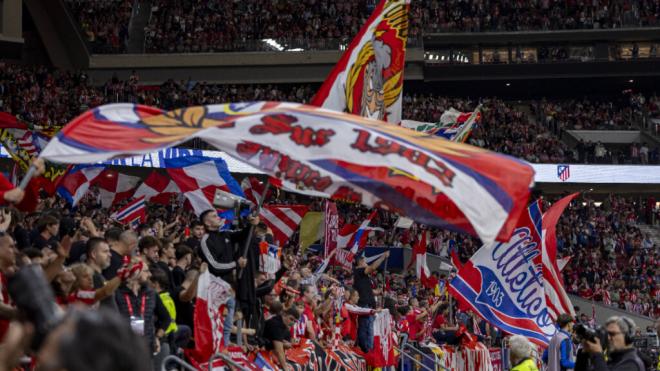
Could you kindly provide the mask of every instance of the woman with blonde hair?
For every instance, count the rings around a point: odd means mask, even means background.
[[[511,371],[538,371],[538,369],[535,361],[532,357],[532,344],[528,339],[520,335],[514,335],[509,338],[510,360],[512,366]]]

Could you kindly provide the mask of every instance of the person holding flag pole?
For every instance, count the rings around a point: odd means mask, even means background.
[[[364,254],[358,255],[355,260],[355,267],[353,270],[353,288],[358,292],[359,296],[358,306],[365,308],[375,309],[376,305],[374,294],[371,284],[371,280],[369,276],[389,257],[390,252],[386,251],[383,255],[370,264],[367,264]],[[370,351],[373,347],[373,343],[374,333],[373,328],[374,316],[361,316],[358,321],[358,331],[357,342],[362,351],[366,353]]]

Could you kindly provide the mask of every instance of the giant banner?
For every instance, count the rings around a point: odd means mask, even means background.
[[[300,104],[271,102],[246,103],[191,107],[167,112],[155,108],[128,104],[111,104],[90,110],[72,121],[52,139],[41,155],[45,159],[61,162],[84,163],[151,152],[176,145],[194,138],[202,139],[233,157],[256,167],[272,176],[311,190],[328,194],[333,198],[358,202],[370,207],[381,207],[410,217],[421,223],[438,226],[477,236],[484,241],[507,240],[527,200],[533,176],[533,169],[522,161],[474,147],[441,139],[357,116]]]

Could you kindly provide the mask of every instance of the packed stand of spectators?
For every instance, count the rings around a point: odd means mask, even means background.
[[[559,253],[571,259],[562,272],[567,291],[586,299],[617,307],[632,312],[657,318],[660,314],[660,244],[649,235],[641,232],[637,224],[643,222],[650,222],[645,206],[624,197],[611,195],[598,206],[588,199],[584,201],[574,201],[561,218],[557,228],[557,244]]]
[[[473,111],[480,102],[482,106],[482,117],[481,122],[472,133],[468,142],[471,144],[524,159],[530,162],[549,163],[564,162],[572,156],[571,150],[545,126],[531,120],[527,114],[511,105],[496,98],[488,98],[479,102],[471,100],[419,95],[405,95],[404,100],[404,117],[420,121],[431,122],[439,122],[442,113],[451,107],[463,112]]]
[[[265,39],[274,39],[288,48],[325,49],[324,43],[329,39],[340,40],[346,43],[356,34],[373,9],[373,1],[347,1],[339,2],[323,0],[288,1],[197,1],[159,0],[152,3],[152,15],[146,30],[146,51],[152,53],[175,53],[237,51],[246,50],[268,50],[268,45],[261,41]],[[338,42],[333,48],[338,48]]]
[[[597,102],[588,100],[550,101],[544,100],[530,103],[531,116],[521,108],[496,98],[486,98],[480,101],[409,93],[404,95],[403,118],[437,123],[442,113],[452,107],[460,111],[471,112],[481,102],[483,116],[482,121],[471,134],[470,144],[518,157],[534,163],[556,163],[560,162],[658,164],[659,147],[644,143],[633,144],[629,149],[616,151],[597,143],[582,143],[572,150],[561,140],[564,130],[581,128],[600,129],[631,127],[644,111],[653,117],[659,111],[656,95],[647,99],[640,94],[630,95],[628,102]],[[0,110],[19,116],[27,122],[36,123],[46,127],[61,127],[86,110],[106,103],[129,102],[158,107],[168,110],[188,106],[262,100],[308,103],[317,89],[312,85],[219,85],[202,82],[169,80],[159,86],[141,86],[138,74],[132,73],[127,80],[113,78],[101,85],[95,84],[83,73],[74,73],[38,67],[19,66],[0,62]],[[200,142],[194,142],[194,146],[205,146]]]
[[[126,46],[129,35],[128,29],[132,11],[133,0],[64,0],[74,20],[79,22],[80,30],[83,36],[91,48],[93,53],[114,54],[122,53],[126,51]]]
[[[213,52],[251,50],[268,50],[262,39],[274,39],[290,48],[314,49],[337,48],[340,43],[347,43],[365,22],[377,4],[376,0],[360,1],[350,0],[338,2],[323,0],[287,1],[199,1],[160,0],[152,2],[151,16],[145,31],[146,51],[152,53]],[[650,0],[600,1],[567,4],[547,0],[506,2],[489,0],[451,1],[425,0],[411,4],[409,37],[414,39],[427,32],[539,31],[544,30],[593,29],[657,26],[660,9],[658,3]],[[123,0],[104,1],[92,0],[66,0],[72,13],[81,23],[81,28],[97,53],[124,53],[131,13],[131,2]]]
[[[387,282],[377,269],[387,255],[368,265],[364,258],[356,257],[352,271],[335,267],[318,270],[323,260],[314,253],[300,251],[295,237],[282,249],[281,266],[275,273],[260,270],[258,240],[273,243],[271,231],[260,221],[248,218],[234,226],[236,232],[217,232],[223,224],[215,212],[205,212],[197,219],[178,198],[166,206],[149,204],[148,222],[133,230],[113,222],[108,216],[122,205],[108,209],[100,208],[98,191],[93,187],[73,211],[57,196],[40,199],[38,211],[26,215],[14,209],[4,209],[0,214],[0,273],[3,283],[16,272],[26,267],[41,267],[54,295],[58,307],[65,311],[91,316],[94,311],[105,320],[86,323],[86,329],[120,334],[131,348],[122,350],[130,354],[130,359],[106,360],[106,368],[101,368],[96,357],[80,358],[78,352],[65,352],[66,347],[55,347],[55,351],[38,353],[36,364],[66,364],[75,358],[76,366],[66,368],[72,371],[87,369],[110,370],[119,367],[117,362],[139,363],[152,356],[155,364],[167,354],[182,354],[182,350],[191,346],[194,304],[199,276],[206,271],[232,284],[236,293],[224,314],[224,346],[236,344],[246,352],[261,348],[274,351],[274,360],[282,365],[284,350],[307,338],[328,346],[338,341],[367,351],[373,348],[373,338],[366,329],[369,325],[365,319],[384,309],[389,309],[398,333],[407,335],[410,341],[418,342],[434,339],[441,343],[455,343],[466,333],[480,332],[479,338],[486,342],[500,341],[502,334],[468,311],[457,311],[451,319],[447,293],[423,288],[410,271],[387,275]],[[72,340],[61,334],[71,330],[65,323],[82,320],[74,313],[53,324],[58,330],[47,333],[43,347]],[[244,241],[249,223],[255,224],[255,236],[246,258],[241,257],[237,249],[233,255],[230,242]],[[358,222],[366,210],[354,205],[340,204],[343,223]],[[306,200],[281,192],[268,202],[284,203],[305,202],[320,210],[322,200]],[[17,314],[8,295],[3,294],[0,306],[0,321],[14,318]],[[435,279],[446,287],[446,277],[434,272]],[[105,341],[103,352],[120,351]],[[100,346],[97,336],[90,336],[89,346]],[[243,278],[236,278],[233,271],[245,268]],[[392,217],[381,211],[378,217],[391,222]],[[8,327],[0,327],[2,337]],[[146,369],[133,364],[130,369]]]
[[[424,28],[424,32],[464,32],[566,30],[577,29],[609,29],[613,28],[654,26],[658,25],[659,6],[657,2],[646,0],[618,2],[602,0],[590,2],[574,2],[568,3],[545,0],[533,1],[517,1],[509,2],[482,0],[459,1],[455,0],[449,1],[427,0],[424,5],[413,9],[413,16]]]
[[[631,130],[638,129],[647,109],[646,98],[643,94],[631,94],[621,95],[618,100],[611,97],[599,100],[585,97],[580,99],[557,101],[552,101],[545,99],[531,103],[530,107],[537,120],[549,127],[554,134],[559,135],[562,130]]]

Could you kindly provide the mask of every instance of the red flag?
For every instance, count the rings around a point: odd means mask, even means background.
[[[129,203],[111,215],[110,218],[115,220],[125,225],[133,225],[143,223],[145,223],[147,218],[145,201],[144,196],[142,196]]]
[[[544,285],[546,296],[546,303],[548,307],[550,316],[554,319],[561,313],[567,313],[574,316],[575,314],[572,304],[564,289],[560,271],[557,262],[556,229],[556,225],[560,217],[564,210],[569,204],[579,193],[574,193],[563,198],[557,202],[543,215],[542,224],[543,237],[542,242],[543,244],[542,253]]]
[[[418,242],[413,248],[413,252],[416,265],[416,275],[424,287],[431,288],[431,289],[435,287],[436,282],[432,279],[430,270],[428,267],[426,259],[427,239],[428,231],[423,231],[421,237]]]

